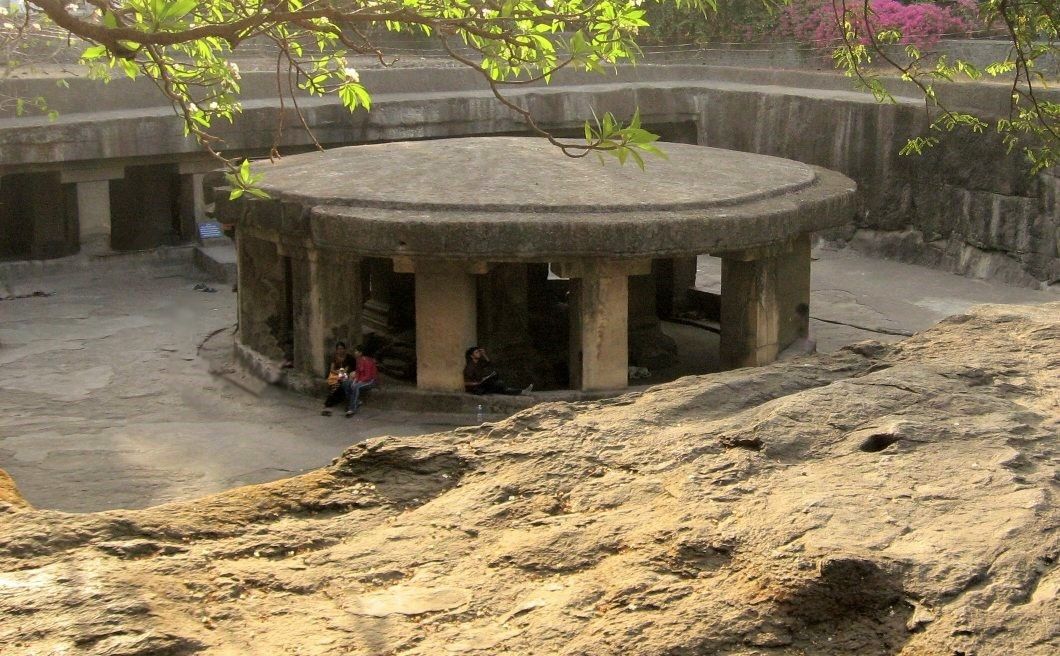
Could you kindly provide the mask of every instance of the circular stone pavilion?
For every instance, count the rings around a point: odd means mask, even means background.
[[[648,157],[646,170],[595,157],[568,158],[541,138],[483,137],[356,146],[294,156],[256,166],[270,199],[243,199],[218,205],[221,216],[237,225],[239,281],[239,348],[273,359],[291,358],[295,370],[321,377],[335,341],[359,342],[364,331],[414,330],[416,386],[429,391],[462,391],[465,348],[502,337],[511,345],[529,341],[527,316],[537,297],[533,289],[557,278],[566,279],[567,338],[557,347],[569,368],[569,387],[589,391],[626,388],[631,309],[642,306],[631,295],[631,281],[655,274],[652,304],[680,266],[659,267],[660,263],[688,262],[702,253],[722,257],[722,291],[720,301],[721,362],[725,369],[769,363],[806,328],[807,316],[795,309],[810,302],[810,233],[848,223],[853,213],[855,183],[838,173],[778,158],[690,145],[660,144],[668,158]]]

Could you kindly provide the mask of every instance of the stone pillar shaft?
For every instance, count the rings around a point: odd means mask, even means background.
[[[82,251],[90,253],[110,251],[111,225],[110,180],[90,180],[76,183],[78,212],[79,238]]]
[[[779,314],[778,343],[779,349],[783,350],[799,338],[809,334],[808,315],[811,285],[811,238],[809,234],[803,234],[793,240],[790,252],[777,257],[778,296]],[[798,313],[798,305],[805,305],[807,312],[803,314]]]
[[[463,374],[465,350],[476,342],[477,317],[476,306],[476,281],[474,276],[458,265],[448,266],[444,263],[436,263],[430,267],[416,267],[415,274],[416,349],[417,359],[417,387],[424,390],[457,392],[464,390]]]
[[[236,230],[234,237],[237,267],[236,280],[237,297],[236,312],[236,320],[237,338],[240,343],[247,344],[246,336],[248,331],[246,322],[248,318],[243,311],[243,306],[255,292],[250,263],[250,256],[246,237],[242,235],[241,231]]]
[[[204,173],[187,173],[180,176],[180,228],[182,238],[186,240],[198,240],[197,223],[207,221],[205,197],[203,187]]]
[[[597,263],[590,262],[568,267],[571,279],[571,334],[570,352],[571,386],[587,391],[622,389],[628,386],[628,312],[629,298],[628,267],[609,262]]]
[[[287,274],[285,259],[275,243],[243,234],[237,231],[239,302],[238,314],[240,342],[268,358],[279,360],[283,358],[287,347],[286,340],[293,338],[288,331],[290,327]]]
[[[778,351],[778,325],[776,258],[767,257],[759,259],[743,261],[723,257],[722,266],[721,322],[720,357],[722,369],[758,366],[775,361]]]
[[[59,172],[62,184],[74,184],[76,189],[80,249],[90,254],[105,252],[112,250],[113,209],[111,205],[110,181],[123,179],[125,173],[124,167],[69,167]]]
[[[781,350],[797,338],[800,330],[806,330],[805,319],[800,318],[796,310],[799,304],[809,302],[810,275],[809,235],[802,235],[783,247],[765,251],[746,251],[722,254],[721,332],[721,366],[725,369],[764,365],[774,361]]]
[[[308,265],[308,288],[303,310],[307,316],[300,322],[307,335],[302,339],[296,341],[296,347],[301,343],[301,349],[296,348],[295,365],[306,371],[319,375],[326,370],[331,352],[338,341],[346,342],[351,350],[360,343],[362,335],[362,310],[363,306],[362,279],[359,259],[347,253],[322,250],[310,250]]]
[[[92,253],[108,252],[112,249],[111,236],[113,229],[113,211],[110,200],[110,180],[120,180],[126,176],[124,166],[69,166],[58,174],[63,184],[74,184],[77,191],[77,211],[78,237],[83,252]]]
[[[569,326],[568,357],[569,383],[570,389],[582,389],[583,378],[582,380],[583,360],[581,314],[582,301],[581,280],[573,278],[569,280],[568,303]]]
[[[201,222],[207,220],[206,211],[206,205],[203,185],[205,174],[190,174],[191,181],[193,204],[193,215],[196,222]]]

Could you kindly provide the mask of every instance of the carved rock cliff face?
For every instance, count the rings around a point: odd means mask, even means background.
[[[561,654],[565,655],[816,654],[1054,654],[1060,652],[1060,510],[1057,505],[1060,416],[1060,303],[1038,307],[981,307],[895,345],[857,344],[836,354],[680,381],[609,401],[578,404],[544,404],[499,423],[412,438],[374,440],[350,448],[330,467],[288,480],[145,510],[76,515],[21,507],[12,492],[0,498],[0,652],[115,654]]]

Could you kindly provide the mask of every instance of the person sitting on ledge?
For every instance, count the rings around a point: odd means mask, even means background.
[[[361,405],[359,399],[362,390],[376,387],[378,372],[375,359],[364,352],[364,345],[359,345],[354,350],[356,365],[355,370],[341,384],[347,399],[347,406],[346,417],[352,417]]]
[[[476,395],[493,394],[517,395],[530,393],[533,388],[532,384],[521,390],[509,387],[500,379],[497,371],[493,366],[484,348],[473,346],[464,351],[466,363],[463,374],[464,378],[465,390]]]
[[[348,353],[345,342],[340,341],[336,343],[334,353],[326,376],[329,389],[329,393],[325,400],[321,415],[328,416],[332,414],[330,408],[340,402],[347,396],[343,384],[348,378],[349,372],[354,371],[357,365],[356,359],[353,355]]]

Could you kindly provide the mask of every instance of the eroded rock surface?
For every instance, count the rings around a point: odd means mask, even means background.
[[[383,438],[349,448],[332,466],[295,478],[145,510],[79,515],[25,508],[0,514],[0,652],[115,654],[545,654],[580,655],[801,654],[1054,654],[1060,651],[1060,511],[1057,507],[1060,406],[1060,303],[1037,307],[982,307],[896,345],[862,343],[827,356],[681,381],[605,402],[541,405],[500,423],[413,438]],[[18,497],[0,498],[9,510]]]

